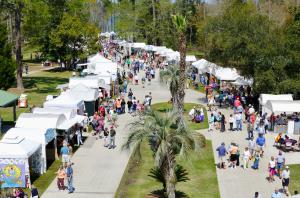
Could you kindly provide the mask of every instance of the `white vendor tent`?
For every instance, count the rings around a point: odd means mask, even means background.
[[[193,55],[187,55],[186,58],[186,62],[193,62],[197,61],[195,56]]]
[[[266,112],[268,111],[272,112],[276,114],[285,113],[283,112],[289,113],[300,112],[300,101],[291,101],[273,100],[268,100],[265,106],[264,105]]]
[[[61,114],[43,114],[25,113],[21,113],[16,123],[15,127],[18,128],[28,128],[45,129],[49,129],[49,128],[53,129],[57,129],[59,125],[66,121],[66,119],[65,115]]]
[[[89,64],[86,70],[82,71],[92,74],[111,74],[109,75],[115,74],[117,73],[117,69],[118,67],[117,63],[113,62],[107,63],[96,62],[96,63]]]
[[[219,67],[215,72],[215,74],[214,74],[217,78],[218,79],[224,81],[234,81],[238,79],[238,77],[240,77],[237,72],[236,69],[231,68],[227,68]]]
[[[42,159],[43,165],[41,168],[41,173],[42,173],[46,172],[47,168],[46,146],[46,145],[57,137],[54,130],[52,129],[39,129],[19,128],[11,128],[11,129],[7,131],[3,138],[6,139],[11,139],[15,137],[22,137],[39,143],[42,144]],[[53,159],[55,159],[55,155],[54,154]],[[52,145],[55,146],[55,144]]]
[[[74,98],[73,98],[66,94],[61,94],[61,95],[50,101],[45,102],[43,106],[47,108],[56,108],[71,109],[75,109],[77,112],[77,114],[82,115],[84,111],[84,102],[85,101]]]
[[[260,94],[259,101],[260,107],[260,111],[261,109],[262,113],[265,113],[266,111],[265,107],[266,103],[270,100],[283,101],[293,101],[293,99],[292,94],[283,94],[279,95],[267,94]]]
[[[98,80],[98,87],[96,88],[92,88],[85,86],[87,85],[82,84],[78,84],[75,86],[74,86],[65,92],[61,93],[63,94],[66,94],[73,98],[77,98],[78,100],[89,101],[96,101],[98,99],[99,95],[99,90],[98,90],[100,82]]]
[[[193,63],[192,62],[192,66],[193,66],[198,69],[198,73],[210,73],[211,69],[211,68],[216,66],[215,64],[208,61],[204,59],[201,59],[197,61]]]
[[[99,79],[96,77],[91,77],[85,76],[87,77],[71,77],[69,80],[69,88],[71,88],[71,89],[79,85],[80,84],[86,86],[86,87],[91,88],[98,89],[99,87]]]
[[[239,86],[248,86],[246,85],[251,86],[253,84],[253,80],[252,78],[248,79],[250,78],[246,78],[241,76],[239,77],[233,82],[231,84]]]
[[[69,129],[77,123],[82,123],[85,118],[84,116],[78,115],[77,115],[75,110],[73,109],[68,109],[50,108],[34,108],[33,111],[34,114],[59,114],[64,114],[66,118],[66,120],[58,125],[56,129],[67,130]]]
[[[98,53],[88,58],[88,62],[91,63],[111,63],[112,61],[106,58]]]
[[[136,49],[140,48],[138,49],[145,49],[146,45],[145,43],[132,43],[131,47]]]
[[[53,108],[43,108],[35,107],[34,109],[33,107],[32,113],[37,114],[64,114],[66,118],[66,119],[70,119],[76,116],[77,113],[75,109],[69,109]]]
[[[0,142],[0,160],[1,168],[14,168],[19,174],[18,178],[12,176],[13,181],[6,182],[6,179],[2,185],[3,188],[10,187],[20,187],[24,188],[28,185],[30,185],[30,169],[34,172],[39,174],[41,170],[42,165],[41,161],[42,155],[42,147],[40,143],[21,137],[14,137],[12,138],[3,138]],[[31,167],[28,166],[31,165]]]

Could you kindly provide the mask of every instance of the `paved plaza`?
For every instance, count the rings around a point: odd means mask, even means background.
[[[121,151],[121,147],[129,130],[128,125],[133,119],[132,115],[126,114],[118,116],[118,125],[116,139],[117,148],[109,150],[103,146],[103,140],[89,135],[85,143],[74,155],[72,159],[74,163],[74,185],[76,189],[74,193],[68,195],[66,191],[58,191],[56,184],[56,178],[51,184],[42,197],[47,198],[73,197],[74,198],[112,198],[117,189],[127,165],[130,155],[130,151]],[[232,198],[253,197],[255,191],[257,191],[264,197],[270,197],[271,194],[275,187],[281,187],[281,183],[277,177],[275,183],[269,183],[266,179],[268,174],[267,165],[272,155],[276,156],[278,152],[273,146],[274,138],[275,134],[267,134],[267,146],[265,156],[260,162],[260,170],[252,170],[251,168],[244,170],[239,167],[235,169],[217,170],[218,181],[221,198]],[[218,131],[208,133],[206,129],[202,131],[208,139],[212,140],[213,150],[215,151],[218,146],[224,141],[227,147],[232,142],[238,143],[242,152],[247,144],[246,135],[247,137],[245,126],[242,132],[229,132],[221,133]],[[167,86],[162,86],[157,77],[151,85],[144,88],[140,85],[130,85],[136,98],[140,100],[144,99],[145,95],[151,92],[153,99],[153,103],[168,101],[170,96]],[[205,96],[202,94],[193,90],[187,89],[186,91],[185,102],[199,103],[205,105]],[[288,153],[286,156],[287,164],[300,163],[300,153]],[[232,112],[232,109],[220,109],[224,114],[227,119]],[[217,153],[213,152],[216,160],[217,158]]]

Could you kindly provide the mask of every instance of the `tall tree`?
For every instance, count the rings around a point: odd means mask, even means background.
[[[178,89],[178,117],[177,119],[179,123],[183,123],[184,104],[185,90],[184,92],[185,87],[186,77],[186,71],[185,73],[186,67],[186,34],[185,36],[187,26],[185,17],[181,15],[173,15],[173,22],[178,32],[179,36],[179,50],[180,54],[179,71],[179,79],[180,83]]]
[[[21,31],[22,15],[22,11],[24,7],[24,1],[22,0],[0,0],[0,8],[6,9],[14,18],[14,25],[15,45],[15,52],[17,68],[17,87],[20,91],[24,89],[23,83],[23,79],[22,75],[23,71],[22,58],[22,36]]]
[[[135,149],[139,149],[142,142],[145,141],[150,141],[151,148],[154,153],[155,162],[155,166],[161,170],[165,179],[166,183],[166,197],[171,198],[175,198],[175,194],[177,179],[175,173],[176,161],[175,157],[178,156],[184,157],[188,155],[189,152],[193,150],[197,152],[199,151],[202,145],[202,140],[201,134],[190,131],[185,127],[176,127],[176,122],[177,117],[174,112],[165,114],[153,111],[148,111],[142,119],[132,123],[131,132],[122,148],[127,149],[134,147]]]
[[[11,49],[10,43],[8,42],[8,38],[5,25],[3,25],[0,21],[0,89],[4,89],[5,90],[11,87],[13,83],[11,83],[15,81],[15,64],[12,58]]]

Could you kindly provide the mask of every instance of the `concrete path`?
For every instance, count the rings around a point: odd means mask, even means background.
[[[109,150],[103,147],[103,141],[94,139],[96,137],[88,137],[86,143],[75,154],[72,159],[74,163],[74,185],[76,189],[75,193],[70,195],[65,192],[58,191],[56,185],[56,178],[52,183],[44,194],[43,198],[58,198],[62,197],[89,198],[95,197],[100,198],[112,198],[117,189],[129,159],[130,153],[125,151],[121,151],[120,146],[123,142],[129,130],[127,126],[133,119],[129,114],[119,116],[118,121],[119,126],[117,130],[116,142],[117,146],[115,150]],[[274,183],[268,183],[266,179],[268,174],[267,165],[269,160],[272,155],[276,156],[278,151],[272,146],[274,139],[274,134],[267,134],[267,148],[265,156],[260,163],[260,169],[256,171],[250,169],[244,170],[239,167],[235,169],[217,170],[218,181],[221,198],[247,198],[253,197],[255,191],[261,192],[262,197],[270,197],[271,194],[275,187],[281,187],[280,183],[278,178]],[[169,101],[170,95],[167,86],[162,86],[156,78],[151,85],[144,88],[140,85],[129,85],[132,89],[135,97],[140,100],[143,101],[145,95],[152,91],[153,103]],[[205,130],[201,131],[208,139],[212,140],[213,150],[223,141],[228,145],[232,142],[239,143],[242,152],[247,143],[246,136],[246,131],[238,133],[232,132],[221,133],[217,131],[209,133]],[[204,95],[198,92],[188,89],[186,92],[185,102],[191,102],[205,105]],[[299,163],[300,153],[286,153],[287,163]],[[229,109],[219,109],[224,113],[227,119],[232,110]],[[217,161],[217,153],[214,151],[215,160]]]

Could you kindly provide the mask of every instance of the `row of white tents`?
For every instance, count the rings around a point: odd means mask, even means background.
[[[92,74],[84,77],[71,77],[68,84],[61,86],[65,89],[58,97],[48,96],[42,108],[34,107],[31,113],[21,113],[16,122],[15,127],[7,131],[0,142],[0,168],[6,165],[11,166],[20,167],[20,171],[23,171],[21,181],[2,185],[5,187],[25,187],[25,176],[29,178],[27,182],[30,182],[30,169],[36,173],[43,174],[47,169],[47,161],[56,159],[57,155],[58,137],[62,140],[66,138],[70,139],[72,135],[70,132],[72,127],[77,124],[81,124],[85,121],[87,121],[87,117],[83,115],[84,111],[88,112],[90,117],[97,108],[98,100],[100,93],[100,89],[110,90],[110,85],[117,68],[111,61],[98,54],[89,58],[88,64],[94,68],[89,68]],[[103,75],[102,71],[108,72]]]
[[[218,79],[222,81],[231,81],[232,84],[237,85],[252,85],[253,81],[253,79],[248,79],[238,74],[237,70],[234,68],[226,68],[219,66],[204,59],[201,59],[197,61],[192,63],[192,66],[198,69],[198,73],[208,73],[213,75]]]
[[[155,55],[158,55],[162,57],[165,57],[167,61],[179,61],[180,59],[180,53],[164,46],[160,46],[148,45],[145,43],[137,43],[139,42],[133,43],[127,42],[124,40],[116,42],[121,46],[128,49],[128,51],[131,51],[131,48],[138,50],[141,49],[139,50],[151,51],[155,53]],[[196,57],[193,55],[187,55],[186,58],[186,62],[193,62],[197,61]]]

